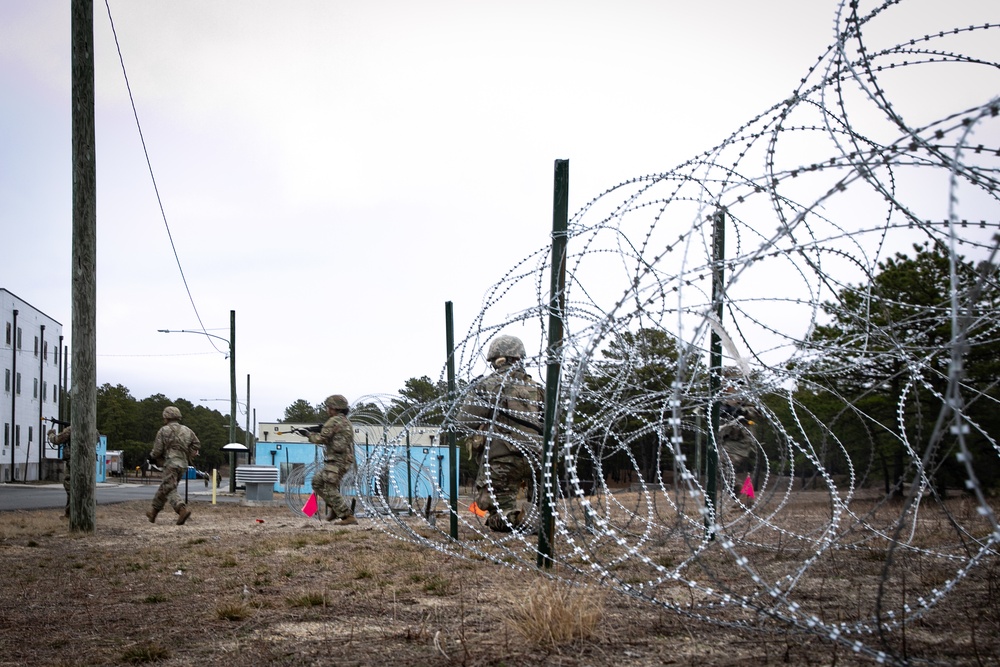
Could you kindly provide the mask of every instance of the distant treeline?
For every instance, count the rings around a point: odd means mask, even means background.
[[[100,434],[107,436],[109,450],[122,450],[126,469],[134,469],[145,465],[147,455],[151,450],[157,432],[163,424],[162,413],[165,406],[174,405],[182,412],[182,423],[194,430],[201,443],[200,454],[190,463],[200,470],[210,470],[228,463],[228,456],[221,450],[229,441],[229,415],[200,405],[196,405],[183,398],[169,398],[159,393],[140,400],[134,398],[126,387],[119,385],[104,384],[97,390],[97,427]],[[235,442],[246,443],[246,432],[238,426],[240,418],[238,414]]]

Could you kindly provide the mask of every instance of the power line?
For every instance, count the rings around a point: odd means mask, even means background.
[[[125,357],[123,358],[139,357],[143,358],[150,357],[169,357],[192,356],[214,356],[216,353],[201,352],[203,353],[182,353],[160,354],[99,354],[98,357],[110,358],[114,358]]]
[[[145,159],[161,215],[180,274],[188,297],[200,326],[202,330],[206,331],[183,270],[176,247],[174,243],[158,188],[138,116],[136,107],[129,82],[121,50],[113,20],[108,0],[105,1],[110,24],[130,101]],[[223,353],[210,338],[210,343],[217,352]]]

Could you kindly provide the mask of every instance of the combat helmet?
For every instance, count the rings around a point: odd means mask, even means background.
[[[510,359],[523,359],[526,355],[525,348],[522,341],[517,337],[509,335],[500,335],[493,340],[488,351],[487,360],[492,362],[501,357],[506,357]]]
[[[349,404],[347,400],[343,395],[336,394],[327,397],[324,402],[326,407],[338,410],[345,411],[349,411]]]
[[[181,413],[177,407],[173,406],[168,406],[163,410],[162,414],[162,418],[167,421],[174,420],[181,420]]]

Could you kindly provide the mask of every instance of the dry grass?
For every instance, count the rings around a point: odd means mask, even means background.
[[[506,619],[508,626],[532,645],[553,648],[566,644],[598,638],[604,607],[603,593],[598,590],[573,587],[568,584],[547,579],[539,579],[530,586],[523,600],[515,601]]]
[[[532,568],[496,565],[481,558],[461,558],[385,535],[364,519],[360,526],[336,527],[292,515],[286,508],[198,504],[185,526],[145,521],[143,502],[98,507],[96,534],[71,534],[59,510],[0,513],[0,569],[6,581],[0,600],[0,665],[108,665],[153,664],[162,666],[335,664],[339,665],[559,665],[564,666],[696,664],[701,665],[865,665],[874,663],[844,647],[735,607],[719,610],[712,624],[607,590],[551,581]],[[904,639],[889,636],[887,648],[912,660],[974,665],[1000,663],[1000,575],[996,562],[983,565],[931,613],[909,628]],[[839,553],[836,561],[810,570],[807,592],[826,619],[851,618],[868,601],[882,562],[873,551]],[[910,582],[936,582],[944,575],[924,561],[905,573]],[[707,553],[704,567],[720,576],[732,567],[722,553]],[[769,551],[771,568],[799,560],[801,553]],[[668,564],[684,556],[665,545],[656,559]],[[625,562],[616,573],[624,579],[643,576]],[[692,595],[680,587],[661,594]]]

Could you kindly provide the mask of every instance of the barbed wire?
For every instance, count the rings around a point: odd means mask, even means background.
[[[1000,528],[978,472],[995,468],[1000,444],[966,409],[973,403],[996,405],[996,393],[969,383],[963,364],[968,352],[996,343],[1000,333],[995,313],[969,310],[986,294],[996,295],[995,273],[960,281],[958,271],[967,259],[994,263],[998,249],[1000,152],[1000,58],[995,17],[885,42],[885,35],[905,29],[913,3],[899,0],[861,9],[863,2],[841,2],[835,9],[835,38],[789,96],[736,130],[727,140],[669,171],[630,178],[593,198],[569,220],[561,349],[547,352],[551,250],[542,247],[515,265],[489,290],[472,327],[455,348],[457,376],[471,382],[483,368],[483,347],[499,333],[515,333],[540,352],[525,363],[542,377],[549,362],[561,364],[558,405],[560,480],[534,469],[553,508],[556,544],[551,575],[610,588],[697,620],[759,630],[762,619],[843,645],[880,663],[904,663],[890,638],[921,618],[980,569],[996,562]],[[459,511],[460,540],[419,506],[388,505],[383,498],[400,492],[374,482],[353,489],[371,519],[390,535],[464,557],[485,558],[502,566],[534,570],[539,542],[531,530],[492,534],[473,513]],[[938,307],[915,309],[890,294],[850,337],[815,339],[814,334],[838,318],[858,318],[842,295],[874,281],[887,262],[921,244],[949,256],[952,298]],[[752,500],[740,493],[737,462],[710,427],[709,413],[718,396],[704,371],[713,333],[723,345],[725,364],[740,370],[740,397],[760,413],[770,441],[754,440],[757,496]],[[853,609],[826,616],[822,601],[802,592],[848,551],[878,563]],[[896,423],[885,423],[872,412],[871,402],[835,389],[859,358],[892,369],[890,389],[879,389],[895,403]],[[634,336],[651,330],[676,343],[677,357],[657,360],[668,372],[662,386],[636,380],[648,353]],[[873,481],[887,445],[905,454],[910,485],[879,491]],[[946,457],[959,462],[965,478],[960,511],[938,494],[937,478]],[[703,463],[691,460],[690,439],[713,443],[719,454],[719,495],[712,499]],[[358,473],[358,480],[392,479],[391,442],[382,457],[373,456]],[[796,478],[808,477],[818,490],[820,512],[802,512]],[[460,397],[427,406],[410,421],[414,427],[433,414],[453,415]],[[629,493],[608,486],[605,464],[625,464]],[[725,218],[725,254],[721,265],[713,260],[713,220]],[[656,460],[638,460],[635,445],[643,438],[656,440]],[[718,317],[712,282],[721,272],[723,317]],[[830,414],[819,414],[804,393],[825,402]],[[935,573],[919,581],[905,575],[917,567]],[[948,334],[935,339],[922,334],[945,323]],[[852,423],[853,442],[843,441],[843,423]],[[944,407],[932,413],[926,410],[928,396]],[[987,444],[972,455],[972,434]]]

